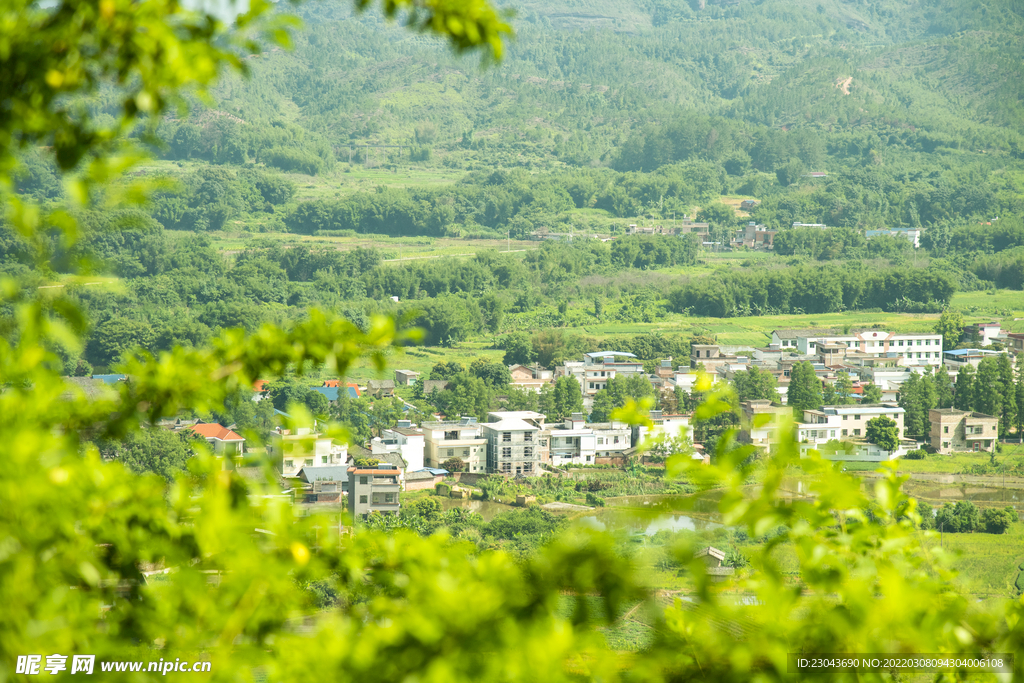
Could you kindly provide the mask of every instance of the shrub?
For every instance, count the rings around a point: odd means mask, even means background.
[[[904,457],[905,459],[912,460],[921,460],[925,459],[928,453],[923,449],[916,449],[908,452]]]

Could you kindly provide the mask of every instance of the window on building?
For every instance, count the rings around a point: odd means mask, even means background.
[[[547,439],[541,439],[540,441],[540,445],[543,447],[547,446]]]
[[[860,436],[861,434],[861,430],[859,429],[854,429],[854,436]]]
[[[458,431],[445,431],[444,434],[444,440],[458,440],[459,436]]]
[[[329,462],[329,456],[322,456],[321,459],[322,464],[328,464]]]
[[[368,496],[366,495],[360,495],[359,500],[360,504],[367,504],[368,500]]]
[[[949,428],[948,426],[944,426],[943,429],[943,433],[949,434]]]
[[[925,343],[926,346],[931,344],[931,340],[926,338]]]
[[[290,469],[294,467],[294,461],[292,460],[285,460],[285,467]]]
[[[361,476],[360,478],[360,482],[358,482],[362,485],[367,485],[368,483],[368,477],[366,476]]]
[[[446,449],[446,458],[450,458],[454,457],[454,449]]]
[[[586,457],[586,462],[591,462],[592,458],[593,457],[589,455],[587,456]]]
[[[503,432],[502,439],[503,442],[511,442],[512,438],[512,436],[511,432]]]
[[[841,433],[844,437],[848,436],[848,431],[847,429],[843,429]]]
[[[860,419],[861,421],[861,415],[858,414],[854,416],[854,419],[859,421]]]
[[[524,442],[532,442],[533,440],[533,433],[531,432],[524,432],[523,438],[524,437]]]
[[[836,430],[831,430],[830,433],[830,437],[833,438],[836,436]]]
[[[604,443],[604,438],[600,437],[598,437],[597,440],[597,444],[599,445],[603,445]]]
[[[389,494],[385,494],[384,499],[385,504],[392,504],[396,501],[394,501],[395,494],[387,493]]]
[[[470,455],[470,449],[463,449],[462,456],[465,457],[469,457]]]
[[[594,389],[594,383],[590,381],[589,386],[590,389]]]
[[[620,438],[619,436],[615,436],[614,439],[614,444],[618,444],[620,442]]]
[[[533,448],[531,447],[525,447],[524,450],[524,457],[527,458],[532,458],[533,456]]]
[[[898,342],[898,346],[903,347],[904,345],[904,340],[899,340]]]
[[[849,415],[844,414],[842,417],[843,420],[848,420],[849,416]]]
[[[916,346],[917,344],[919,347],[922,343],[923,342],[919,339],[918,338]]]
[[[314,460],[311,458],[309,458],[304,460],[305,467],[306,466],[311,466],[314,464]]]
[[[532,463],[524,463],[522,467],[524,473],[528,473],[532,472]]]
[[[511,447],[503,447],[501,451],[501,457],[504,458],[510,458],[512,454],[512,450]]]
[[[505,473],[511,473],[511,463],[502,463],[502,472]]]

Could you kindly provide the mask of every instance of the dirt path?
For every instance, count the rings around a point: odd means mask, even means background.
[[[847,77],[844,79],[837,79],[835,83],[835,87],[839,88],[845,96],[851,94],[849,89],[854,77]]]

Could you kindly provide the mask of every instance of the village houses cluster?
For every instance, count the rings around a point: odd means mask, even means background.
[[[906,437],[903,410],[897,403],[900,386],[915,373],[944,369],[954,381],[959,369],[996,353],[1024,353],[1024,334],[1004,333],[997,322],[968,327],[967,332],[982,347],[998,342],[1004,351],[975,348],[943,351],[942,336],[934,333],[894,333],[879,329],[845,330],[775,330],[764,347],[731,347],[714,344],[693,344],[688,365],[676,365],[671,358],[659,361],[650,373],[634,354],[612,350],[589,353],[551,369],[535,365],[514,365],[509,368],[513,386],[538,393],[564,376],[579,382],[585,410],[552,424],[543,413],[531,411],[494,411],[482,422],[475,417],[434,415],[418,422],[405,418],[364,444],[344,444],[310,428],[276,430],[267,449],[278,465],[282,481],[299,481],[304,502],[339,504],[344,496],[353,515],[399,511],[399,492],[435,487],[451,474],[444,465],[458,459],[458,477],[471,479],[493,474],[527,478],[568,466],[623,464],[633,455],[682,448],[698,460],[704,460],[702,443],[694,443],[691,415],[651,411],[651,426],[632,426],[623,422],[587,422],[596,395],[615,378],[642,375],[662,394],[692,393],[702,372],[715,381],[733,382],[739,372],[758,369],[775,377],[776,398],[743,401],[740,440],[768,450],[777,440],[779,424],[794,417],[787,400],[792,370],[797,363],[810,363],[821,386],[834,385],[842,372],[849,380],[842,403],[804,411],[802,420],[793,426],[803,454],[816,449],[823,457],[836,460],[882,461],[895,458],[923,445]],[[997,440],[998,418],[950,408],[930,411],[930,446],[940,453],[970,450],[993,451]],[[315,389],[333,402],[343,392],[354,398],[367,393],[377,397],[393,397],[397,386],[411,386],[420,377],[418,372],[400,369],[393,380],[371,380],[364,386],[329,381]],[[244,451],[245,438],[225,426],[203,423],[184,426],[207,440],[217,455],[238,456]],[[867,422],[881,415],[894,421],[898,430],[899,446],[891,451],[866,440]],[[867,386],[873,386],[874,403],[862,400]],[[122,378],[112,375],[95,377],[111,384]],[[256,385],[256,401],[264,388],[262,381]],[[446,383],[438,380],[430,388],[444,389]]]

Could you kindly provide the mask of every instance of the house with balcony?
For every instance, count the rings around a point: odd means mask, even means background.
[[[383,464],[373,468],[362,468],[352,467],[348,468],[348,510],[353,519],[365,519],[371,514],[388,514],[397,515],[400,510],[400,497],[401,487],[398,470],[393,465]]]
[[[282,430],[273,433],[267,448],[268,454],[280,463],[280,474],[285,477],[297,477],[302,467],[345,465],[348,460],[348,445],[338,442],[309,428],[300,428],[294,431]]]
[[[904,439],[904,409],[895,404],[881,403],[880,404],[840,405],[823,406],[820,410],[805,410],[802,422],[796,425],[797,434],[802,456],[814,449],[825,459],[849,461],[883,461],[897,458],[916,447],[916,443]],[[896,450],[890,452],[866,440],[867,422],[878,417],[885,417],[896,422],[900,444]]]
[[[425,443],[424,452],[424,462],[428,468],[440,468],[443,463],[452,458],[459,458],[465,465],[465,471],[472,473],[485,473],[487,465],[487,441],[482,434],[481,426],[475,417],[463,417],[456,421],[425,422],[421,425]]]
[[[929,419],[931,424],[930,443],[939,453],[946,454],[957,452],[994,452],[998,437],[998,417],[980,413],[947,408],[929,410]]]
[[[606,388],[609,381],[613,378],[620,375],[627,376],[639,374],[644,374],[643,363],[632,353],[612,351],[585,353],[582,365],[566,363],[562,374],[572,374],[581,384],[582,391],[585,398],[591,398],[599,391]]]
[[[493,421],[480,424],[482,434],[487,444],[487,472],[502,474],[508,476],[536,476],[540,471],[540,465],[543,461],[541,451],[541,441],[548,442],[543,423],[544,415],[530,411],[489,412],[489,416]]]

